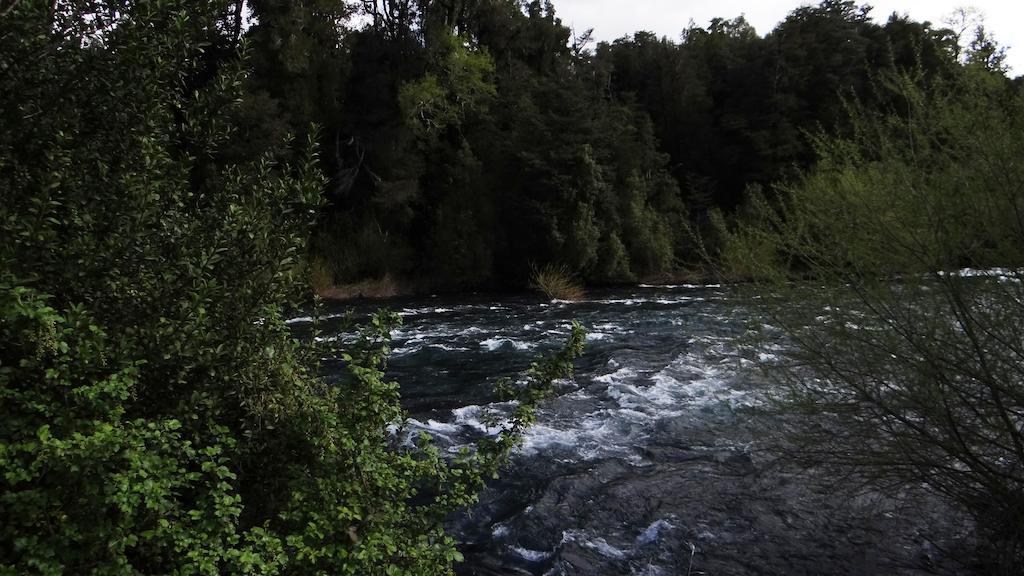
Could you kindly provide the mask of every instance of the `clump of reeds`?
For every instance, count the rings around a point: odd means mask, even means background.
[[[531,287],[541,291],[549,298],[553,300],[563,300],[572,301],[584,299],[585,295],[582,285],[576,280],[571,272],[566,266],[549,264],[542,268],[533,270],[531,281]]]

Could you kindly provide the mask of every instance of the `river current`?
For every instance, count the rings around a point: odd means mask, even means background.
[[[440,447],[454,452],[480,434],[492,434],[507,406],[495,401],[492,388],[498,377],[519,375],[537,354],[553,350],[566,340],[572,320],[580,321],[588,331],[586,352],[576,365],[575,379],[558,383],[556,395],[542,405],[539,418],[507,470],[483,492],[479,506],[451,520],[451,530],[463,543],[466,560],[456,571],[465,575],[568,575],[913,574],[968,573],[958,552],[970,536],[970,525],[922,494],[840,490],[831,478],[814,471],[788,469],[769,450],[770,419],[761,416],[766,384],[756,365],[774,360],[770,352],[752,352],[738,344],[750,318],[727,286],[669,286],[593,292],[582,302],[548,302],[535,297],[471,296],[398,300],[383,304],[403,317],[404,325],[394,333],[388,377],[400,382],[410,430],[429,432]],[[357,319],[381,304],[355,306]],[[329,318],[352,306],[335,304],[328,311]]]

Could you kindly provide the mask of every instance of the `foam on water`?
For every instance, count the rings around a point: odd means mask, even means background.
[[[499,522],[492,526],[492,536],[495,538],[503,538],[509,535],[510,529],[507,523],[503,522]]]
[[[641,567],[632,569],[630,576],[663,576],[667,573],[660,567],[651,565]]]
[[[581,430],[569,429],[561,429],[542,424],[536,424],[528,430],[522,447],[521,452],[527,454],[533,454],[554,446],[560,445],[569,447],[578,446],[581,434]]]
[[[510,369],[523,370],[538,351],[565,340],[570,320],[577,319],[588,328],[588,349],[578,363],[576,380],[557,382],[554,396],[539,407],[536,424],[527,430],[513,466],[578,469],[581,464],[614,459],[617,463],[646,469],[658,462],[656,453],[643,448],[675,426],[672,419],[684,419],[683,424],[707,418],[706,410],[726,412],[751,400],[748,392],[734,388],[741,358],[720,328],[734,322],[734,314],[703,292],[675,293],[667,290],[627,292],[573,303],[514,300],[500,304],[410,305],[401,311],[407,323],[393,332],[395,380],[403,383],[403,397],[415,397],[422,389],[427,407],[392,432],[409,444],[424,432],[434,437],[439,448],[452,454],[483,436],[493,436],[509,428],[513,403],[488,403],[488,394],[479,392]],[[549,568],[563,545],[571,542],[613,562],[626,561],[635,573],[658,574],[660,570],[646,561],[653,553],[662,554],[661,546],[674,526],[670,519],[648,519],[644,525],[604,529],[563,523],[553,534],[562,534],[562,542],[518,541],[517,522],[488,524],[482,539],[516,565]],[[422,365],[429,360],[445,363],[440,380]],[[464,385],[457,379],[458,365],[466,365],[472,375]],[[443,400],[444,412],[428,403],[435,395]],[[707,288],[679,285],[674,288]]]
[[[516,402],[505,402],[501,403],[494,403],[483,406],[477,405],[470,405],[453,410],[454,423],[483,433],[487,435],[498,435],[501,431],[511,429],[511,423],[507,417],[517,404]]]
[[[461,429],[454,424],[430,419],[424,422],[414,419],[409,419],[405,422],[408,427],[428,431],[436,435],[443,435],[447,436],[457,434]]]
[[[1003,279],[1013,279],[1020,276],[1024,270],[1020,269],[1016,270],[1005,268],[996,267],[996,268],[985,269],[965,268],[952,272],[942,271],[938,272],[940,276],[977,277],[993,277]]]
[[[398,315],[404,317],[421,315],[425,315],[431,313],[434,309],[425,307],[423,308],[410,308],[404,309],[398,312]]]
[[[653,522],[640,533],[629,546],[618,546],[612,543],[605,537],[583,529],[569,529],[562,532],[561,540],[552,552],[527,550],[513,547],[513,552],[525,559],[536,562],[547,560],[567,544],[574,544],[594,551],[605,558],[615,561],[630,560],[631,574],[657,575],[666,573],[662,568],[649,562],[639,563],[645,556],[643,549],[660,541],[664,533],[676,529],[668,520],[660,519]],[[549,574],[561,573],[553,569]]]
[[[641,298],[626,298],[624,299],[617,299],[599,300],[587,301],[591,303],[607,305],[618,305],[633,306],[643,304],[652,300]]]
[[[437,307],[415,307],[413,308],[406,308],[398,312],[398,316],[406,317],[423,316],[433,314],[439,314],[455,312],[457,308]]]
[[[534,343],[524,342],[510,338],[502,337],[493,337],[480,342],[480,347],[487,349],[489,351],[496,351],[509,346],[517,350],[533,350],[538,346]]]
[[[720,284],[686,284],[662,285],[642,284],[638,287],[648,289],[717,289],[723,286]]]
[[[569,530],[563,532],[561,543],[563,545],[570,542],[575,543],[587,548],[593,549],[603,556],[613,559],[626,559],[629,555],[629,551],[620,549],[608,543],[604,538],[589,535],[585,531],[577,530]]]
[[[538,414],[538,422],[527,431],[519,453],[527,457],[545,455],[559,460],[588,461],[614,457],[636,464],[644,460],[637,448],[653,435],[659,422],[699,413],[702,409],[732,408],[753,403],[747,392],[732,389],[733,373],[741,364],[727,337],[700,333],[690,335],[685,341],[688,348],[660,366],[651,364],[652,359],[644,349],[624,354],[614,353],[608,358],[604,372],[591,377],[581,376],[575,384],[564,382],[558,384],[557,410],[545,406]],[[472,334],[488,331],[478,325],[413,323],[396,331],[397,357],[428,348],[447,354],[469,354],[501,351],[527,353],[536,349],[539,343],[519,339],[503,333],[509,328],[489,332],[491,337],[474,341]],[[494,435],[510,426],[507,417],[511,409],[510,404],[466,405],[453,410],[447,422],[410,420],[409,427],[434,435],[451,449],[466,445],[481,434]],[[629,315],[622,321],[593,323],[586,340],[613,347],[619,341],[636,339],[637,327]],[[568,332],[564,320],[549,316],[530,318],[520,313],[526,321],[519,321],[517,335],[528,334],[542,340],[562,338]],[[671,296],[656,298],[611,298],[597,302],[628,306],[644,302],[681,304],[688,299]],[[666,323],[680,319],[677,313],[669,310],[651,313]],[[715,319],[727,321],[718,314]]]
[[[542,415],[539,422],[527,430],[520,453],[528,456],[543,455],[557,455],[569,450],[574,456],[569,460],[591,461],[607,457],[618,457],[635,464],[640,463],[642,459],[633,448],[637,442],[647,437],[650,432],[650,424],[656,420],[651,415],[628,409],[602,409],[578,417],[553,420]]]
[[[607,385],[606,393],[622,407],[671,417],[679,415],[679,407],[698,408],[744,395],[732,387],[732,376],[739,363],[737,358],[730,354],[724,354],[720,352],[709,357],[700,353],[687,353],[678,357],[665,367],[649,376],[644,376],[628,366],[622,367],[612,373],[597,377],[593,380]],[[674,408],[666,413],[662,408]]]
[[[553,556],[553,552],[532,550],[519,547],[511,547],[512,551],[519,556],[524,559],[531,562],[541,562],[547,560]]]
[[[728,573],[708,564],[709,557],[742,563],[762,551],[802,554],[802,549],[779,544],[791,536],[778,521],[758,524],[745,516],[763,515],[762,508],[746,505],[745,498],[758,499],[763,506],[784,506],[750,491],[763,489],[760,477],[733,477],[762,465],[755,456],[763,439],[756,424],[741,409],[760,403],[758,364],[781,362],[786,350],[740,347],[733,342],[758,318],[732,302],[729,292],[717,286],[677,285],[611,292],[592,291],[593,302],[541,303],[534,297],[462,305],[446,299],[405,304],[406,325],[394,332],[395,361],[388,364],[389,378],[402,383],[402,397],[416,417],[390,429],[395,442],[413,442],[423,432],[435,438],[439,450],[448,454],[507,428],[513,404],[493,403],[489,388],[499,377],[520,374],[540,350],[552,350],[565,339],[567,322],[578,319],[588,330],[586,353],[576,363],[576,379],[557,383],[508,469],[465,520],[453,520],[452,532],[472,544],[466,568],[526,574],[685,574],[691,557],[690,541],[701,547],[692,573]],[[820,311],[835,320],[864,323],[845,310]],[[832,548],[807,552],[826,559]],[[760,546],[751,549],[737,534]]]
[[[664,519],[659,519],[654,522],[645,529],[635,540],[635,547],[639,548],[656,542],[659,538],[662,532],[674,529],[674,526]]]
[[[285,325],[290,325],[307,323],[311,323],[315,320],[310,316],[302,316],[285,320]],[[344,313],[334,313],[320,316],[320,321],[332,320],[346,316]]]
[[[670,411],[658,410],[658,406],[671,406],[671,397],[663,390],[657,390],[656,387],[640,388],[636,386],[625,384],[612,384],[607,391],[608,396],[615,400],[618,406],[627,410],[632,414],[644,414],[649,420],[657,416],[664,417],[676,417],[684,413],[677,410]]]
[[[591,330],[599,331],[603,333],[620,335],[625,333],[628,331],[622,325],[614,323],[598,323],[591,326]]]
[[[750,392],[733,388],[733,375],[740,365],[739,358],[718,341],[707,346],[708,351],[684,353],[655,373],[644,372],[625,358],[611,358],[607,364],[611,371],[592,378],[590,388],[601,391],[599,402],[581,390],[563,397],[557,414],[540,413],[537,424],[527,432],[522,452],[527,455],[540,454],[550,450],[563,451],[570,448],[583,461],[613,456],[621,457],[635,463],[638,458],[634,448],[651,435],[657,422],[720,407],[728,409],[761,405],[761,399]]]
[[[634,379],[639,376],[638,372],[631,367],[627,366],[619,368],[620,364],[612,358],[608,365],[618,369],[614,372],[593,378],[593,381],[608,384],[612,384]]]

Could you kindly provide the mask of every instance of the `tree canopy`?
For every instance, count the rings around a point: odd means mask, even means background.
[[[808,133],[844,129],[846,103],[855,100],[878,109],[890,105],[877,83],[885,73],[914,70],[939,79],[973,64],[998,71],[998,47],[982,29],[956,32],[894,14],[882,24],[869,19],[870,9],[848,0],[831,0],[797,9],[768,34],[760,35],[742,18],[716,18],[706,26],[690,25],[676,42],[644,32],[593,47],[586,33],[574,38],[551,2],[500,0],[446,2],[390,0],[365,1],[354,14],[344,4],[321,1],[251,2],[255,22],[245,35],[257,66],[246,82],[246,125],[254,127],[243,147],[266,149],[280,133],[306,134],[310,120],[320,125],[321,167],[329,179],[326,204],[318,223],[313,252],[334,284],[390,276],[416,290],[524,287],[531,269],[548,265],[562,267],[589,283],[611,283],[671,276],[701,263],[696,237],[708,234],[709,212],[737,210],[749,188],[793,177],[817,161]]]

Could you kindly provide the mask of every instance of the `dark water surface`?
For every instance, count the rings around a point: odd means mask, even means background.
[[[572,319],[588,328],[587,348],[574,381],[560,383],[556,397],[546,402],[523,447],[501,479],[490,486],[475,509],[453,520],[451,529],[464,543],[466,563],[458,567],[459,574],[601,575],[878,574],[964,573],[955,546],[970,528],[943,507],[917,494],[851,494],[839,491],[824,476],[782,468],[766,449],[766,418],[755,418],[765,385],[753,366],[771,356],[755,358],[735,344],[748,319],[727,288],[681,286],[594,292],[582,303],[551,303],[528,297],[427,298],[387,304],[404,317],[404,326],[395,333],[389,377],[400,382],[412,429],[429,431],[439,445],[453,451],[478,435],[496,432],[493,422],[509,407],[492,402],[491,387],[500,376],[516,376],[538,354],[564,343]]]

